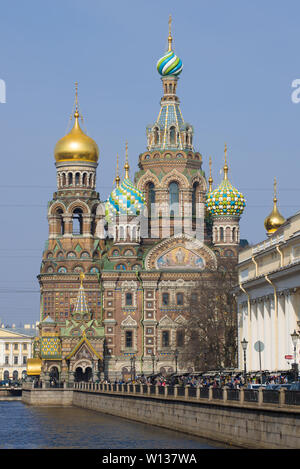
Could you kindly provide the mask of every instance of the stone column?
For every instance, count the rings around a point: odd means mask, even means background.
[[[227,393],[228,387],[226,386],[224,386],[223,391],[223,402],[226,403],[227,401]]]
[[[286,324],[285,317],[285,295],[281,294],[279,295],[278,296],[278,332],[279,330],[278,337],[278,369],[283,370],[281,369],[285,369],[286,361],[284,357],[287,352],[286,353],[287,348],[286,339],[286,333],[285,328]]]

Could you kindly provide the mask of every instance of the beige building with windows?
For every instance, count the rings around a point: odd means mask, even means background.
[[[238,331],[239,353],[239,366],[242,370],[244,366],[241,342],[244,338],[248,341],[246,354],[247,370],[252,371],[264,370],[273,371],[282,371],[290,369],[295,360],[299,364],[299,339],[295,351],[291,336],[294,331],[298,332],[300,324],[300,211],[286,220],[280,215],[277,207],[276,186],[275,182],[274,206],[272,212],[265,220],[265,226],[267,233],[267,238],[259,243],[245,248],[239,253],[239,286],[235,292],[238,305]],[[263,350],[261,354],[255,349],[255,345],[258,341],[263,342]]]
[[[37,334],[36,324],[32,325],[25,325],[24,328],[15,328],[17,327],[8,328],[3,325],[0,328],[0,380],[10,379],[15,380],[21,379],[26,371],[27,360],[33,356],[33,344],[34,338]]]

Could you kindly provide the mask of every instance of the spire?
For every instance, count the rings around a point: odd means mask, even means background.
[[[224,180],[227,180],[228,178],[228,174],[227,157],[227,144],[225,143],[224,153],[225,163],[223,168],[224,172]]]
[[[74,127],[72,127],[76,129],[80,128],[79,123],[79,117],[80,117],[78,101],[78,83],[76,80],[75,85],[75,109],[74,116],[75,120]]]
[[[168,44],[168,52],[172,51],[172,42],[171,27],[172,19],[170,14],[169,17],[169,27]]]
[[[116,178],[115,176],[116,187],[119,187],[120,183],[119,168],[118,155],[117,153],[117,157],[116,172]]]
[[[208,180],[209,186],[209,192],[213,191],[212,190],[212,187],[213,181],[211,169],[212,167],[212,160],[210,155],[209,160],[210,175]]]
[[[80,286],[77,298],[75,310],[73,314],[75,315],[79,313],[82,317],[86,314],[90,314],[89,311],[87,302],[84,289],[83,286],[83,281],[85,277],[84,273],[82,271],[80,274]]]
[[[74,115],[75,119],[77,116],[77,118],[79,117],[78,104],[78,83],[76,80],[75,85],[75,111]]]
[[[277,203],[277,184],[276,177],[274,177],[274,193],[273,202],[276,203]]]
[[[125,151],[125,163],[124,167],[125,173],[125,179],[129,179],[129,171],[130,167],[128,161],[128,144],[126,140]]]

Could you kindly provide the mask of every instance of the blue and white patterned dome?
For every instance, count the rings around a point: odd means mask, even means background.
[[[105,207],[105,216],[108,221],[112,219],[116,215],[129,215],[136,216],[140,214],[143,208],[145,203],[145,199],[143,194],[132,182],[129,178],[125,178],[120,185],[113,190],[110,195],[106,202]]]
[[[221,183],[218,188],[207,194],[207,200],[206,204],[207,208],[211,215],[216,216],[232,215],[236,216],[240,216],[243,212],[245,205],[245,199],[242,193],[232,186],[228,179],[224,179]]]

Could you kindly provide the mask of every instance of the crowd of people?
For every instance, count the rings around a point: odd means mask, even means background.
[[[234,374],[225,374],[217,373],[209,374],[205,373],[193,374],[184,373],[186,374],[175,374],[168,376],[164,376],[160,374],[147,376],[143,375],[128,379],[117,379],[113,381],[106,379],[101,380],[102,383],[121,384],[149,384],[161,386],[164,386],[168,385],[173,386],[177,385],[181,386],[202,387],[206,387],[221,388],[225,386],[231,389],[239,389],[245,385],[254,384],[262,384],[266,385],[271,384],[284,384],[292,381],[293,377],[288,373],[284,373],[272,374],[264,373],[261,375],[246,375],[246,378],[242,373]]]

